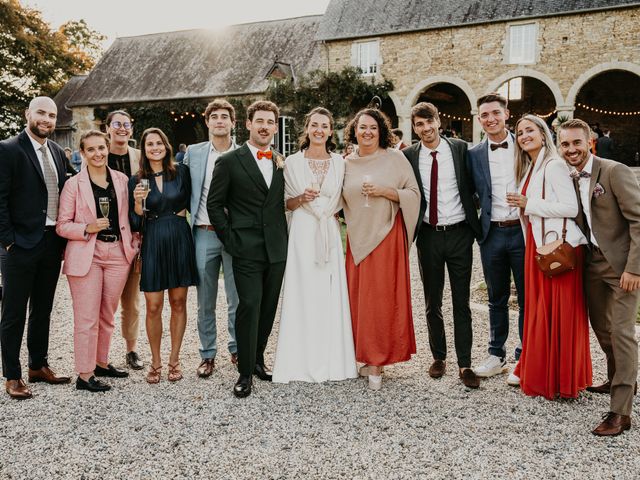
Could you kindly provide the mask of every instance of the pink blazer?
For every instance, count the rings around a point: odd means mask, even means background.
[[[87,168],[83,168],[77,175],[67,180],[61,194],[56,229],[58,235],[69,240],[65,249],[63,274],[84,277],[89,271],[94,253],[97,234],[90,234],[85,236],[85,230],[87,225],[96,221],[97,217],[95,202]],[[114,186],[117,198],[121,239],[126,259],[131,264],[138,250],[138,236],[132,235],[128,214],[128,181],[127,176],[115,170],[109,169]]]

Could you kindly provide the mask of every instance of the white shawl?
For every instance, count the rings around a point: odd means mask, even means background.
[[[305,213],[313,216],[317,221],[317,228],[315,238],[315,262],[319,264],[327,263],[329,259],[329,234],[328,227],[335,214],[342,209],[342,187],[344,178],[345,164],[344,160],[339,154],[331,153],[331,165],[321,188],[321,196],[328,198],[328,201],[303,203],[298,209],[304,209]],[[305,189],[311,186],[312,173],[302,150],[286,158],[284,170],[285,186],[285,200],[304,194]]]

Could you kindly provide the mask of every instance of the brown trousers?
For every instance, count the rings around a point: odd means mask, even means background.
[[[140,274],[135,272],[131,267],[129,275],[120,299],[121,303],[122,336],[125,340],[132,341],[137,340],[139,332]]]
[[[600,345],[606,356],[608,381],[611,381],[611,412],[623,415],[630,415],[632,410],[633,392],[638,370],[638,344],[635,337],[635,327],[640,291],[627,293],[619,287],[620,278],[613,270],[602,254],[592,251],[592,257],[587,266],[585,280],[590,321]]]

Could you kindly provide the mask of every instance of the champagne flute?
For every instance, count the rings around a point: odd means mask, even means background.
[[[511,206],[508,202],[509,197],[515,195],[518,193],[513,182],[508,182],[505,187],[505,198],[507,202],[507,206],[509,207],[509,215],[512,213],[515,208]]]
[[[110,201],[109,197],[99,197],[99,205],[101,213],[103,217],[103,218],[107,218],[109,214]]]
[[[145,197],[142,200],[142,208],[143,212],[147,211],[146,204],[146,198],[149,192],[150,188],[149,179],[144,178],[140,180],[140,184],[142,185],[143,192],[145,193]]]
[[[311,184],[310,188],[319,194],[320,190],[320,184],[317,176],[315,175],[313,175],[311,180]],[[315,198],[314,201],[315,203]]]
[[[364,175],[363,178],[363,185],[366,183],[370,183],[371,181],[371,176],[369,175]],[[364,207],[370,207],[369,200],[369,195],[367,194],[365,194],[365,200]]]

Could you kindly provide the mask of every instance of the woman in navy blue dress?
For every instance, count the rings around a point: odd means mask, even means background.
[[[171,341],[171,351],[168,364],[168,381],[179,381],[182,377],[179,356],[186,325],[186,302],[188,286],[197,284],[197,275],[194,244],[186,216],[191,190],[189,169],[181,164],[173,164],[172,151],[166,136],[160,129],[151,128],[144,131],[142,135],[140,169],[129,181],[130,203],[130,221],[133,231],[142,231],[143,237],[141,250],[142,264],[140,288],[145,293],[146,307],[146,329],[152,353],[151,367],[146,377],[147,383],[159,383],[162,365],[160,350],[162,333],[162,313],[164,301],[164,291],[167,290],[171,309],[170,325]],[[148,180],[148,191],[143,185]],[[143,212],[143,199],[145,203]]]

